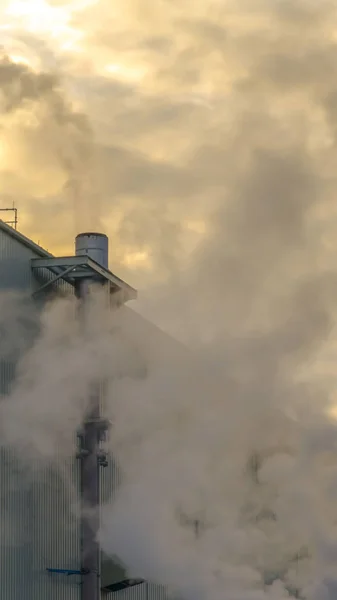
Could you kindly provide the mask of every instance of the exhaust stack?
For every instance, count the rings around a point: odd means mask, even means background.
[[[81,233],[76,236],[75,245],[75,252],[77,256],[86,255],[106,269],[108,269],[108,249],[109,243],[108,238],[105,234],[92,232],[84,232],[86,233]]]

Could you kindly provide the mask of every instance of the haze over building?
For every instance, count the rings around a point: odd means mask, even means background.
[[[138,599],[161,598],[165,596],[164,589],[145,582],[142,578],[131,579],[118,561],[114,562],[101,552],[98,541],[100,504],[110,499],[116,491],[120,474],[111,453],[101,448],[110,425],[104,417],[104,382],[93,381],[96,391],[96,399],[83,414],[84,423],[78,423],[77,452],[64,453],[60,446],[44,465],[40,463],[43,456],[37,455],[26,461],[17,448],[2,443],[0,453],[0,517],[2,522],[0,545],[0,574],[1,598],[8,600],[71,600],[109,597]],[[111,310],[120,311],[121,321],[129,320],[130,328],[139,330],[144,338],[153,340],[153,350],[158,353],[166,352],[172,343],[175,352],[180,347],[133,311],[123,306],[127,301],[136,297],[136,291],[108,270],[107,255],[108,239],[103,235],[90,233],[79,235],[76,240],[76,255],[68,257],[55,257],[5,223],[0,220],[0,291],[2,306],[2,342],[0,358],[0,388],[3,403],[12,401],[8,397],[15,382],[17,362],[34,342],[39,328],[39,314],[49,302],[58,298],[77,295],[81,306],[76,310],[84,328],[86,319],[95,318],[95,311],[88,317],[85,313],[85,296],[100,287]],[[146,377],[146,359],[140,348],[134,347],[131,352],[137,358],[130,363],[131,378]],[[13,321],[6,321],[5,303],[14,303],[19,299],[20,309],[13,309]],[[58,375],[50,380],[50,390],[58,403]],[[26,319],[19,331],[11,324]],[[84,406],[91,393],[89,385],[83,398]],[[22,350],[12,352],[6,342],[17,348]],[[40,410],[48,410],[47,400]],[[51,434],[46,424],[46,437]]]

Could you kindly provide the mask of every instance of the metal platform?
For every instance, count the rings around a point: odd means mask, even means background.
[[[31,266],[33,270],[46,269],[55,276],[44,284],[37,290],[33,293],[36,295],[51,286],[57,281],[61,279],[74,286],[79,279],[90,279],[97,282],[109,284],[111,293],[121,292],[124,302],[137,298],[137,291],[132,287],[88,256],[74,256],[31,259]]]

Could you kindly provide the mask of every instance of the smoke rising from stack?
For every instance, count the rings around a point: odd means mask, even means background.
[[[128,323],[128,313],[107,315],[102,307],[87,340],[80,337],[73,322],[74,301],[57,302],[44,313],[40,339],[21,362],[18,381],[1,411],[6,443],[43,464],[72,449],[90,379],[100,377],[108,381],[107,413],[115,424],[109,444],[124,474],[116,498],[103,511],[102,541],[106,551],[117,554],[129,568],[130,575],[162,583],[188,600],[252,599],[298,595],[308,600],[328,599],[334,597],[336,544],[336,426],[326,413],[335,404],[336,230],[335,202],[336,122],[335,7],[330,2],[241,2],[195,4],[193,16],[188,2],[180,2],[179,15],[166,2],[162,6],[164,20],[156,10],[134,24],[131,1],[119,21],[114,39],[93,33],[90,42],[114,56],[124,57],[125,31],[135,32],[133,52],[146,57],[152,69],[141,85],[97,79],[98,98],[88,97],[89,110],[108,108],[113,127],[105,132],[101,124],[98,146],[102,200],[117,260],[148,245],[152,264],[140,310],[189,342],[194,352],[160,359],[150,341]],[[205,233],[191,243],[186,222],[191,219],[204,222]],[[41,78],[25,92],[26,103],[49,81]],[[67,131],[68,120],[48,112],[58,124],[49,135]],[[130,377],[142,367],[148,370],[144,380]],[[101,2],[102,19],[109,14],[111,2]],[[8,104],[16,108],[18,101],[15,95]],[[159,272],[169,276],[163,284]],[[205,103],[194,101],[198,93]]]
[[[335,124],[335,66],[334,61],[336,12],[331,2],[323,0],[317,7],[309,0],[299,0],[294,8],[291,2],[255,0],[251,3],[231,1],[198,3],[192,16],[188,2],[182,0],[179,10],[165,2],[139,16],[136,1],[116,4],[117,18],[106,0],[101,1],[76,14],[73,24],[83,34],[81,54],[65,55],[45,40],[47,48],[61,68],[59,90],[66,105],[73,91],[88,111],[96,142],[94,150],[85,133],[82,147],[80,134],[76,138],[67,130],[57,128],[44,136],[50,148],[54,139],[65,154],[75,153],[77,165],[91,151],[95,156],[96,179],[88,193],[81,193],[83,212],[96,212],[96,194],[100,200],[100,214],[104,216],[104,226],[114,238],[116,262],[121,261],[126,276],[129,268],[135,286],[152,287],[153,283],[190,266],[192,249],[199,244],[205,248],[233,235],[226,211],[255,204],[246,199],[260,193],[258,186],[264,185],[267,171],[272,170],[267,203],[275,211],[295,189],[295,176],[304,195],[291,204],[309,202],[316,193],[321,209],[314,221],[314,235],[317,227],[329,229],[329,243],[324,248],[324,260],[333,264],[333,233],[336,223],[334,204]],[[40,150],[39,139],[21,136],[10,145],[18,150],[25,147],[26,139],[40,163],[33,165],[22,156],[30,197],[24,202],[28,210],[39,207],[44,229],[56,246],[55,223],[64,231],[64,245],[73,237],[67,229],[69,202],[63,200],[62,186],[68,177],[63,167],[42,180],[42,173],[59,161],[47,151],[47,144]],[[18,175],[17,170],[3,188],[13,190]],[[131,62],[138,79],[127,79]],[[13,192],[17,201],[23,191],[22,185]],[[112,73],[103,69],[104,64],[116,68]],[[39,190],[33,175],[37,171],[39,175]],[[80,177],[83,183],[86,170],[84,165]],[[261,228],[268,215],[260,218]],[[280,235],[276,232],[275,247]],[[82,222],[78,229],[87,228]]]
[[[31,208],[41,214],[43,220],[47,218],[53,220],[53,209],[65,201],[68,215],[63,217],[62,226],[70,235],[91,223],[100,223],[99,204],[97,197],[98,190],[93,188],[95,177],[95,146],[92,131],[86,115],[76,111],[67,98],[57,73],[36,72],[27,65],[14,63],[4,53],[0,61],[0,99],[1,147],[4,153],[4,159],[0,175],[7,201],[19,202],[24,218]],[[69,211],[73,219],[69,219]]]

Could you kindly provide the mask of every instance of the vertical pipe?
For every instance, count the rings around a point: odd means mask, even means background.
[[[81,600],[100,600],[100,546],[97,539],[100,523],[99,488],[99,467],[98,457],[100,438],[99,424],[100,416],[100,390],[98,385],[93,385],[90,395],[88,409],[84,420],[81,438],[81,470],[80,474],[81,484],[81,569],[82,573],[81,590]],[[76,296],[80,300],[79,311],[82,326],[84,329],[86,322],[86,312],[89,290],[89,281],[84,279],[79,281],[76,288]]]

